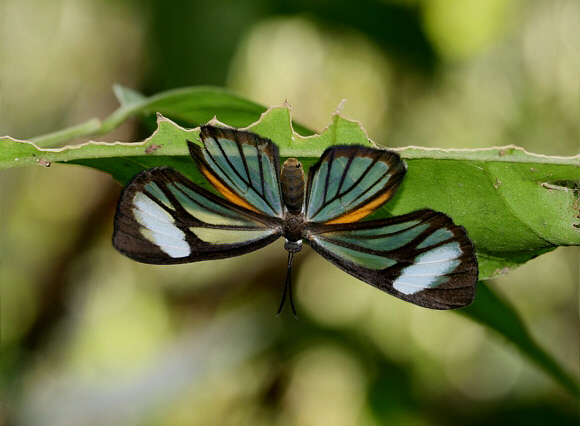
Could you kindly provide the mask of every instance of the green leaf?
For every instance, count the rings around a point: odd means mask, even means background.
[[[534,155],[516,147],[509,147],[475,150],[450,150],[411,148],[397,150],[408,164],[408,172],[395,198],[374,213],[372,217],[402,214],[422,208],[432,208],[449,214],[455,222],[464,226],[476,246],[480,267],[480,280],[496,276],[560,245],[580,245],[578,186],[580,179],[580,156],[566,158]],[[198,142],[199,129],[183,129],[165,117],[159,115],[158,128],[150,138],[140,143],[91,143],[57,149],[41,149],[30,143],[4,138],[0,141],[0,168],[51,162],[66,162],[80,164],[110,173],[118,181],[124,184],[136,173],[147,168],[163,165],[171,166],[202,184],[207,184],[192,164],[185,140]],[[372,145],[360,123],[344,118],[338,113],[333,115],[331,125],[318,136],[302,137],[293,130],[290,106],[271,107],[256,123],[248,128],[278,143],[282,157],[298,157],[306,167],[314,163],[326,147],[336,144],[355,144]],[[125,105],[120,108],[132,109],[143,101],[140,96],[125,90],[119,95]]]
[[[575,396],[580,394],[578,381],[560,366],[549,353],[544,350],[532,337],[513,307],[499,297],[483,282],[478,282],[476,301],[472,305],[457,311],[462,314],[489,327],[505,337],[547,373]]]
[[[150,97],[146,97],[135,91],[116,84],[114,91],[121,104],[120,108],[104,121],[102,130],[105,134],[118,126],[131,116],[142,115],[161,114],[185,125],[195,126],[207,122],[213,118],[218,110],[220,115],[220,119],[236,127],[242,127],[257,120],[266,108],[239,96],[223,88],[199,86],[176,89],[160,93]]]

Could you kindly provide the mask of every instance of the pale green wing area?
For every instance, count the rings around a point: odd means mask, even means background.
[[[282,233],[280,222],[257,216],[254,212],[244,210],[190,182],[172,168],[155,168],[140,173],[123,191],[115,214],[113,243],[120,252],[133,259],[145,263],[162,264],[181,263],[229,257],[246,253],[262,247],[277,239]]]
[[[390,199],[403,179],[405,172],[405,167],[397,154],[389,151],[360,146],[344,146],[340,145],[329,148],[324,152],[319,162],[309,169],[306,215],[307,220],[315,222],[342,223],[354,222],[369,214]]]
[[[255,134],[237,130],[212,126],[202,126],[200,134],[205,148],[200,150],[192,144],[192,154],[200,166],[202,171],[218,191],[232,202],[242,205],[246,203],[265,215],[279,217],[283,216],[282,202],[279,183],[280,167],[280,159],[277,146],[270,141]],[[219,182],[216,182],[210,175],[214,175]],[[238,196],[232,196],[231,192]]]

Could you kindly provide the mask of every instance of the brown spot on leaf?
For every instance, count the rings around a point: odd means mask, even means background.
[[[145,148],[145,154],[150,154],[162,147],[162,145],[160,144],[151,144]]]

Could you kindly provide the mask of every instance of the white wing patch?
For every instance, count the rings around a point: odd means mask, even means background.
[[[174,225],[174,220],[172,216],[155,202],[142,192],[137,192],[133,199],[133,211],[136,221],[143,227],[140,232],[147,240],[156,245],[165,253],[174,258],[186,257],[190,255],[191,249],[185,239],[185,233]]]
[[[428,251],[420,255],[415,259],[415,263],[403,269],[401,274],[393,283],[393,287],[400,292],[407,295],[414,294],[427,288],[436,286],[445,282],[449,279],[445,274],[454,270],[460,263],[458,259],[462,254],[459,243],[457,242],[452,242]]]

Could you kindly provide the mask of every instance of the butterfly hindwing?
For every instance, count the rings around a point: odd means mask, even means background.
[[[191,154],[203,174],[222,195],[233,203],[269,216],[283,217],[283,208],[279,185],[280,167],[280,160],[278,147],[269,140],[252,133],[229,128],[206,125],[201,127],[200,135],[204,145],[203,149],[192,142],[188,142]]]
[[[471,303],[475,295],[475,284],[477,279],[478,269],[473,246],[469,240],[463,227],[455,225],[448,216],[442,213],[426,209],[408,214],[380,220],[342,224],[313,224],[309,229],[310,235],[307,241],[316,251],[332,263],[357,278],[399,298],[418,305],[434,309],[451,309],[465,306]]]
[[[405,167],[399,156],[392,151],[382,150],[355,145],[337,145],[327,149],[317,163],[310,168],[308,175],[307,197],[305,213],[307,220],[311,222],[342,223],[354,222],[366,216],[391,198],[401,182],[405,173]]]
[[[162,264],[181,263],[235,256],[258,249],[272,242],[283,233],[280,219],[263,216],[215,195],[195,184],[173,169],[166,167],[158,167],[141,172],[123,189],[117,208],[114,225],[113,244],[121,252],[131,258],[145,263]]]

